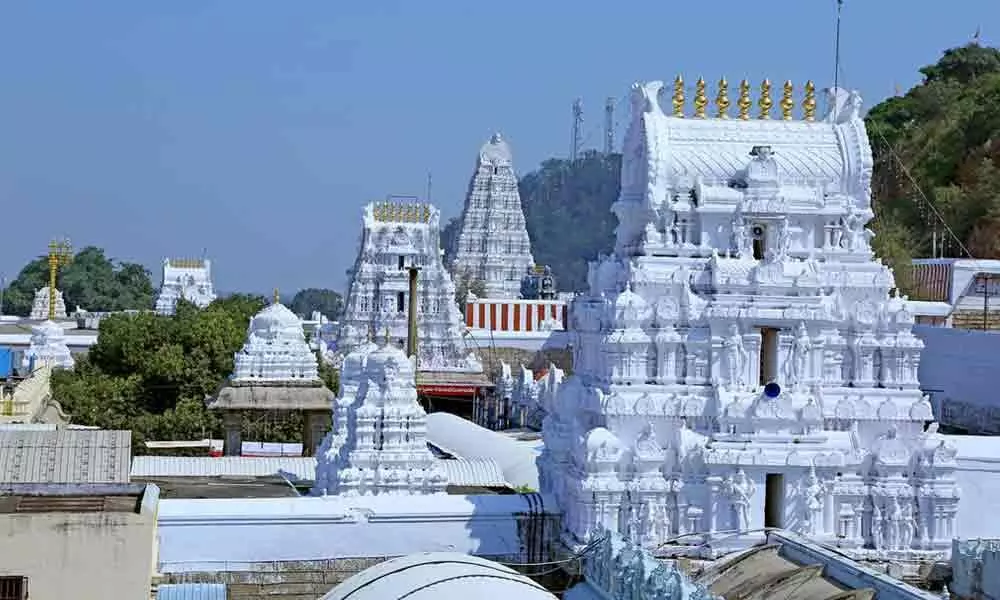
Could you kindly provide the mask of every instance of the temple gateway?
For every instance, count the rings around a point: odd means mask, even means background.
[[[624,143],[620,199],[612,207],[619,221],[614,252],[590,264],[588,293],[575,299],[572,309],[575,373],[543,396],[545,449],[539,465],[542,491],[555,495],[564,512],[564,538],[573,547],[588,543],[600,529],[618,532],[653,550],[677,544],[707,544],[720,553],[760,541],[768,528],[788,528],[857,555],[879,557],[942,554],[950,548],[959,493],[954,479],[956,449],[935,431],[930,404],[918,388],[917,374],[922,344],[910,331],[914,318],[895,291],[893,272],[872,256],[871,197],[872,156],[857,92],[830,91],[829,112],[818,121],[813,83],[805,85],[801,118],[794,118],[793,84],[786,82],[779,102],[772,101],[770,82],[762,83],[755,110],[747,81],[740,84],[736,118],[730,117],[726,81],[720,81],[714,119],[709,116],[705,82],[697,82],[693,115],[684,115],[684,83],[677,78],[668,115],[660,106],[662,82],[636,84],[632,91],[632,115]]]

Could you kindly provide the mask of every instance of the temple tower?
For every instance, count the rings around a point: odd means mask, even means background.
[[[62,291],[57,289],[54,294],[50,293],[49,285],[36,290],[29,318],[33,320],[49,320],[50,312],[49,306],[51,297],[55,296],[55,303],[54,318],[59,319],[67,319],[67,314],[66,307]]]
[[[168,259],[163,260],[163,274],[161,286],[155,305],[155,312],[164,315],[170,315],[174,314],[177,301],[182,298],[202,308],[207,306],[216,299],[211,276],[211,261],[206,259]]]
[[[332,429],[324,440],[317,457],[316,481],[312,494],[326,495],[434,494],[445,493],[448,482],[446,472],[427,447],[426,432],[426,414],[418,401],[414,361],[385,337],[378,346],[370,342],[363,343],[345,357],[341,371],[341,392],[334,405]]]
[[[22,366],[27,369],[35,369],[47,366],[70,369],[74,367],[75,361],[67,345],[65,331],[59,324],[52,321],[47,320],[33,327],[28,349],[24,353],[22,360]]]
[[[539,461],[542,492],[554,494],[564,512],[564,538],[572,545],[587,544],[600,529],[614,530],[652,549],[690,532],[693,544],[715,544],[716,534],[729,550],[759,542],[762,528],[788,528],[861,557],[933,555],[949,551],[959,495],[955,482],[956,450],[928,424],[934,414],[916,379],[923,343],[912,334],[913,315],[895,291],[893,272],[873,256],[870,231],[872,156],[857,92],[831,91],[828,114],[817,121],[814,84],[806,83],[799,119],[790,81],[773,100],[770,81],[763,82],[755,104],[747,81],[739,84],[738,115],[729,116],[728,84],[721,80],[711,117],[705,81],[696,82],[693,114],[685,114],[685,85],[677,77],[668,114],[660,108],[662,82],[634,85],[631,119],[624,142],[621,190],[613,209],[619,222],[614,253],[590,263],[589,292],[573,300],[574,372],[543,398],[545,451]]]
[[[327,427],[334,395],[323,383],[318,374],[318,360],[306,342],[301,320],[279,301],[276,292],[274,302],[251,318],[244,347],[234,355],[234,372],[214,397],[208,400],[208,409],[222,411],[225,428],[224,451],[225,455],[239,455],[242,447],[242,419],[245,411],[304,412],[303,450],[307,456],[313,455]]]
[[[337,343],[340,352],[348,352],[371,338],[373,331],[382,337],[387,330],[390,345],[404,347],[408,337],[409,267],[418,267],[417,338],[418,369],[423,370],[482,373],[482,366],[465,344],[463,319],[455,303],[455,286],[442,261],[438,209],[428,204],[404,202],[382,202],[367,205],[364,210],[362,231],[358,256],[354,266]]]
[[[456,277],[482,281],[488,298],[518,298],[522,279],[527,269],[535,265],[527,232],[509,145],[497,132],[480,150],[475,170],[469,185],[452,270]]]

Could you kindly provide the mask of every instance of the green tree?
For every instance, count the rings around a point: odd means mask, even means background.
[[[70,263],[60,269],[57,287],[62,291],[68,312],[77,306],[93,311],[114,311],[152,308],[154,292],[149,273],[142,265],[109,259],[101,248],[90,246],[79,251]],[[49,284],[49,272],[47,256],[41,256],[27,264],[5,290],[3,301],[4,313],[22,316],[29,316],[36,290]]]
[[[71,371],[56,371],[52,381],[53,397],[60,402],[75,423],[102,427],[132,429],[137,452],[146,439],[199,439],[212,435],[221,436],[220,419],[205,408],[205,398],[216,391],[222,381],[232,373],[234,356],[244,342],[249,319],[266,304],[262,296],[234,295],[217,300],[202,310],[185,301],[178,302],[175,316],[163,316],[149,312],[112,315],[101,321],[99,340]]]
[[[473,278],[469,273],[458,273],[455,277],[455,301],[458,305],[462,314],[464,315],[467,297],[470,292],[478,297],[483,298],[486,294],[485,283],[481,280]]]
[[[318,311],[330,320],[337,320],[343,308],[343,300],[341,295],[334,290],[319,288],[306,288],[297,292],[291,302],[289,307],[295,314],[309,318],[313,311]]]

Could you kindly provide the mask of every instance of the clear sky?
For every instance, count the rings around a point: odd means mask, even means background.
[[[626,119],[628,88],[635,80],[720,78],[803,82],[812,77],[820,88],[832,84],[836,0],[783,0],[695,2],[668,0],[507,0],[500,2],[445,0],[339,0],[7,1],[0,4],[0,196],[4,212],[0,272],[11,278],[55,236],[69,235],[76,246],[100,245],[113,257],[146,264],[158,284],[162,257],[212,257],[216,286],[223,291],[345,287],[344,272],[354,259],[363,203],[393,194],[425,194],[428,171],[433,173],[433,200],[449,216],[458,214],[478,148],[496,129],[512,143],[518,172],[528,172],[544,159],[569,153],[572,99],[583,98],[587,145],[600,147],[605,97],[617,97],[619,130]],[[981,24],[983,44],[994,41],[991,25],[1000,22],[1000,3],[995,0],[844,0],[842,34],[842,83],[860,90],[868,106],[919,81],[918,67],[936,61],[943,49],[967,43]]]

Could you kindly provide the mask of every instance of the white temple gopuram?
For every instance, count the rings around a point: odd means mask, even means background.
[[[510,147],[497,132],[480,150],[475,171],[470,182],[462,216],[462,222],[452,269],[456,276],[482,281],[488,298],[518,298],[524,273],[535,264],[531,251],[531,243],[527,232]]]
[[[754,112],[747,82],[741,83],[736,115],[726,118],[730,102],[723,82],[710,118],[704,81],[697,82],[693,115],[684,115],[684,87],[678,78],[669,110],[661,108],[661,81],[633,86],[631,119],[624,142],[620,197],[613,207],[619,221],[614,253],[590,264],[588,293],[576,299],[570,315],[575,333],[573,373],[547,396],[540,473],[542,492],[554,494],[563,510],[564,539],[579,548],[601,527],[621,533],[651,549],[671,544],[711,544],[714,551],[743,547],[762,538],[764,528],[787,528],[860,557],[900,557],[943,554],[950,548],[960,493],[955,482],[956,448],[935,430],[930,404],[918,388],[917,374],[922,344],[911,332],[913,317],[895,292],[893,272],[873,257],[870,232],[872,157],[857,92],[832,91],[829,114],[817,121],[813,85],[806,84],[801,118],[793,118],[792,84],[786,83],[780,98],[772,101],[770,83],[764,82]]]
[[[46,366],[69,369],[74,367],[75,361],[66,343],[66,335],[62,326],[50,320],[46,320],[39,324],[32,327],[32,331],[28,348],[24,353],[22,359],[22,367],[29,369],[36,369]]]
[[[440,246],[439,210],[431,205],[401,202],[370,203],[364,208],[363,227],[358,255],[353,270],[337,345],[339,352],[349,352],[374,334],[380,337],[387,331],[392,345],[402,346],[408,335],[409,267],[418,267],[417,291],[418,369],[423,370],[482,373],[482,365],[463,340],[464,324],[455,301],[455,287],[451,277],[443,265]]]
[[[439,461],[428,449],[426,431],[426,413],[418,402],[415,368],[410,358],[386,338],[379,346],[366,341],[344,358],[340,378],[341,392],[334,405],[332,429],[323,441],[317,456],[316,478],[312,493],[319,495],[445,494],[448,478]]]
[[[303,448],[307,457],[314,454],[326,430],[334,395],[324,384],[318,373],[318,359],[307,343],[300,319],[279,301],[279,294],[275,290],[274,301],[251,318],[244,346],[234,356],[234,372],[213,398],[207,399],[208,409],[222,411],[225,429],[224,448],[225,455],[237,455],[241,453],[243,413],[266,412],[303,412]]]
[[[49,285],[36,290],[29,318],[33,320],[47,320],[49,317],[49,306],[50,300]],[[56,305],[54,317],[58,319],[66,319],[67,317],[65,302],[62,291],[57,289],[55,293],[55,301]]]
[[[155,303],[155,312],[164,315],[170,315],[174,314],[177,301],[182,298],[202,308],[207,306],[216,299],[211,276],[211,261],[207,259],[168,259],[163,260],[163,273],[161,287]]]

